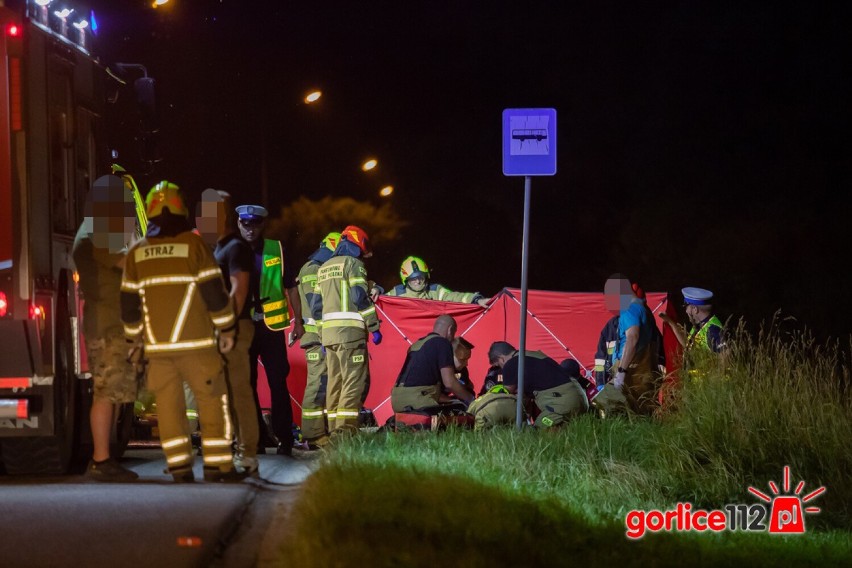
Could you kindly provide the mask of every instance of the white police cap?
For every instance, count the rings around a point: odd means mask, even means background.
[[[713,297],[713,293],[710,291],[705,289],[694,287],[686,287],[682,289],[685,302],[692,305],[707,305]]]
[[[268,216],[268,212],[264,207],[257,205],[241,205],[235,208],[240,220],[241,219],[249,220],[250,219],[256,220],[265,218]]]

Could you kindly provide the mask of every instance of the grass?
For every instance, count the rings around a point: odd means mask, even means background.
[[[750,565],[844,565],[852,555],[849,527],[852,508],[851,468],[852,407],[844,389],[849,380],[849,361],[835,345],[817,345],[805,334],[783,335],[773,326],[754,337],[735,329],[725,365],[712,358],[698,363],[699,375],[686,380],[668,407],[675,409],[654,419],[599,419],[587,415],[556,431],[502,429],[489,432],[451,430],[439,433],[394,434],[357,437],[337,447],[308,481],[293,512],[291,536],[281,543],[282,562],[311,566],[349,566],[364,562],[384,566],[433,566],[439,564],[482,566],[573,565],[665,566],[734,563]],[[804,494],[824,484],[829,490],[809,505],[821,506],[820,514],[806,516],[807,534],[794,536],[736,533],[650,534],[636,542],[625,538],[625,516],[630,509],[672,509],[681,501],[693,502],[693,508],[720,509],[730,503],[756,503],[746,489],[750,485],[769,493],[768,481],[781,482],[783,466],[791,466],[791,484],[806,480]]]

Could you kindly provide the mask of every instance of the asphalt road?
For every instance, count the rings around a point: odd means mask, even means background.
[[[137,482],[122,484],[93,483],[82,476],[45,477],[0,477],[0,567],[180,567],[203,566],[245,567],[270,565],[274,559],[276,546],[287,527],[287,512],[298,494],[299,485],[317,466],[316,456],[298,451],[293,459],[269,454],[260,458],[260,479],[234,484],[212,484],[200,482],[176,485],[164,471],[165,464],[160,449],[128,450],[123,463],[141,476]],[[201,459],[195,465],[196,479],[203,479]]]

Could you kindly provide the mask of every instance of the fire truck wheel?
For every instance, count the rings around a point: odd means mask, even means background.
[[[60,475],[68,473],[75,453],[78,448],[79,416],[79,408],[82,388],[74,373],[72,333],[66,294],[60,293],[57,304],[55,325],[56,333],[55,371],[54,375],[53,404],[54,435],[47,436],[5,439],[2,444],[2,459],[7,473],[14,475],[28,474],[35,475]]]

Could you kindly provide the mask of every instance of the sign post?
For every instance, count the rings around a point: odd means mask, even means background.
[[[546,109],[503,109],[502,121],[503,174],[507,176],[524,176],[524,200],[522,252],[520,326],[516,421],[516,428],[520,430],[523,424],[523,406],[527,313],[529,246],[529,225],[532,176],[551,176],[556,174],[556,110]]]

